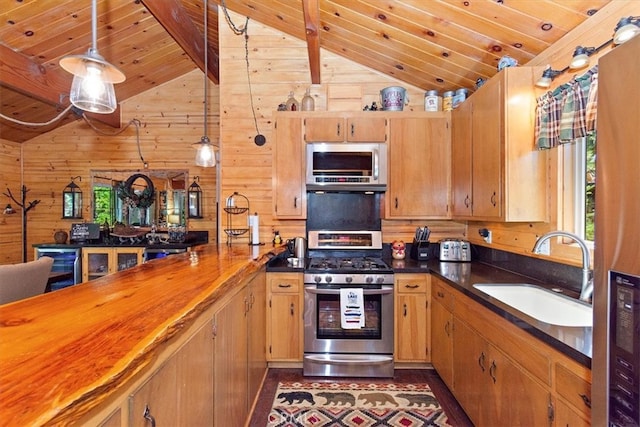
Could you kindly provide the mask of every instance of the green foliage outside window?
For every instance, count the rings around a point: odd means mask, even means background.
[[[113,211],[112,207],[114,203],[114,190],[110,187],[104,187],[100,186],[93,189],[94,195],[94,221],[100,224],[104,224],[106,222],[110,225],[114,225],[115,221],[113,217]]]
[[[595,212],[596,178],[596,135],[594,131],[588,135],[586,139],[586,165],[585,169],[586,173],[585,180],[585,239],[589,241],[594,241],[595,236],[594,232],[595,224],[594,220]]]

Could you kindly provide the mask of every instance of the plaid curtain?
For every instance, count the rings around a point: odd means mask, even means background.
[[[569,143],[586,136],[590,132],[595,130],[595,123],[597,108],[597,65],[582,76],[576,78],[552,91],[547,92],[537,99],[536,108],[535,138],[537,149],[549,149],[565,143]]]

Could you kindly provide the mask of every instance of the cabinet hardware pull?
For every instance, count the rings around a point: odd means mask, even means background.
[[[351,136],[353,137],[355,133],[355,126],[352,122],[350,129],[351,127]]]
[[[485,367],[484,365],[485,359],[485,355],[482,351],[478,359],[478,363],[483,373],[485,371]]]
[[[587,396],[584,394],[580,394],[579,396],[581,397],[585,405],[589,408],[591,408],[591,399]]]
[[[154,417],[150,414],[150,410],[148,405],[145,405],[145,407],[143,415],[144,419],[150,423],[151,427],[155,427],[156,425]]]
[[[494,207],[496,206],[496,192],[493,192],[492,196],[491,197],[491,202]]]
[[[297,208],[297,197],[294,197],[294,208]]]
[[[290,306],[290,313],[292,317],[294,314],[294,303],[291,303]]]
[[[444,296],[445,296],[443,292],[439,291],[438,290],[437,295],[440,298],[444,298]]]
[[[405,304],[403,304],[404,310],[404,317],[408,316],[407,315],[407,305]]]
[[[405,284],[405,287],[410,289],[414,289],[419,287],[419,285],[411,285],[407,284],[406,286]]]
[[[494,360],[492,360],[489,372],[490,376],[492,378],[494,385],[496,382],[496,378],[495,374],[497,367]]]
[[[448,320],[445,325],[445,333],[448,335],[446,336],[450,336],[450,323]]]
[[[281,284],[283,283],[277,285],[279,286],[277,287],[282,288],[290,288],[291,286],[291,284]]]
[[[337,136],[340,136],[341,134],[341,126],[339,122],[337,125]]]
[[[466,208],[469,208],[470,204],[470,199],[468,195],[465,198],[464,203]]]
[[[395,207],[397,210],[398,206],[398,199],[396,196],[395,201]]]

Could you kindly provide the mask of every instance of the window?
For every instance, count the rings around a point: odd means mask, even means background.
[[[113,216],[114,208],[113,210],[115,196],[113,188],[110,186],[96,184],[93,189],[94,211],[93,217],[95,222],[102,224],[107,223],[112,225],[116,222]]]
[[[596,182],[595,163],[596,137],[595,133],[590,133],[586,138],[582,138],[573,143],[561,146],[564,163],[563,181],[564,185],[563,194],[563,230],[573,232],[587,241],[594,241],[594,227]]]

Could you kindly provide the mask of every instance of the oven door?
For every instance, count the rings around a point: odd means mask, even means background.
[[[306,284],[304,290],[305,305],[304,322],[304,353],[350,353],[373,354],[393,354],[394,339],[393,334],[393,285],[382,285],[378,288],[363,287],[365,322],[364,328],[352,329],[342,329],[341,324],[340,301],[340,287],[363,288],[358,285],[335,285],[325,286],[313,284]]]

